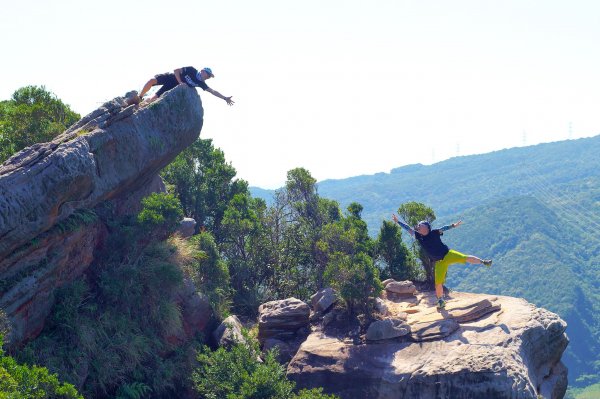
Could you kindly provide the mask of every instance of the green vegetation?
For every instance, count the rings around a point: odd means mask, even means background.
[[[57,399],[83,399],[72,384],[65,383],[61,383],[55,374],[50,374],[47,369],[43,367],[22,365],[17,363],[12,357],[6,355],[2,349],[4,337],[9,330],[6,318],[3,312],[0,309],[0,399],[9,399],[13,398],[34,399],[40,398]]]
[[[574,388],[568,389],[564,399],[596,399],[600,397],[600,384],[594,384],[584,388]]]
[[[10,100],[0,101],[0,163],[3,162],[15,153],[26,147],[36,143],[50,141],[81,117],[73,111],[53,94],[46,90],[44,86],[26,86],[14,92]]]
[[[285,378],[285,368],[275,360],[276,353],[272,351],[265,353],[263,362],[257,359],[260,349],[257,341],[245,334],[246,343],[237,343],[229,349],[221,348],[214,351],[205,346],[198,355],[199,365],[194,372],[192,378],[196,390],[204,399],[257,399],[261,398],[278,399],[335,399],[335,396],[322,394],[322,389],[302,390],[298,393],[294,393],[295,384]]]

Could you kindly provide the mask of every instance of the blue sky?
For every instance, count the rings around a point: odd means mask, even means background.
[[[207,93],[201,93],[205,112],[204,138],[211,138],[249,184],[273,189],[282,185],[288,170],[302,165],[319,180],[382,172],[407,164],[436,162],[453,156],[487,152],[510,147],[600,134],[600,83],[599,79],[600,3],[594,1],[510,0],[318,1],[180,1],[176,3],[157,1],[32,1],[3,3],[0,18],[3,60],[0,64],[0,99],[8,99],[15,89],[29,84],[44,85],[80,114],[87,114],[105,101],[144,84],[152,75],[188,65],[212,67],[216,77],[208,85],[237,101],[233,107]]]

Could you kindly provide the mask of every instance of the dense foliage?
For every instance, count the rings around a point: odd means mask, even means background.
[[[5,355],[2,349],[4,334],[0,333],[0,399],[9,399],[13,398],[26,399],[48,398],[49,399],[83,399],[72,384],[59,382],[57,375],[51,373],[44,367],[23,365],[18,363],[12,357]]]
[[[294,392],[295,384],[285,378],[285,368],[276,361],[275,352],[269,351],[264,356],[264,360],[259,361],[258,356],[260,348],[256,340],[245,334],[245,342],[238,342],[228,349],[222,347],[214,351],[205,346],[198,355],[199,365],[194,372],[192,377],[196,391],[205,399],[330,399],[336,399],[331,395],[324,395],[320,389],[302,390],[298,393]]]
[[[14,92],[10,100],[0,101],[0,163],[4,161],[17,152],[26,147],[36,143],[50,141],[72,124],[78,120],[80,116],[72,110],[43,86],[26,86]]]

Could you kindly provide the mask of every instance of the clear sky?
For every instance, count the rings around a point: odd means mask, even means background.
[[[233,107],[208,93],[201,93],[206,117],[201,137],[213,139],[242,177],[255,187],[276,188],[283,184],[288,170],[302,165],[318,180],[384,172],[409,163],[433,163],[453,156],[487,152],[504,148],[600,134],[600,50],[600,2],[593,0],[374,0],[368,1],[338,0],[171,1],[0,0],[0,53],[0,99],[8,99],[17,88],[27,85],[44,85],[83,116],[105,101],[141,86],[153,75],[187,65],[212,67],[216,77],[207,83],[213,88],[237,101]]]

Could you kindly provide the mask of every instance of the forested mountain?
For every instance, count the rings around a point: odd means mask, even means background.
[[[556,312],[569,323],[568,331],[571,341],[563,359],[569,368],[569,384],[580,385],[598,381],[600,377],[600,179],[600,136],[510,149],[480,155],[457,157],[430,166],[412,165],[373,175],[323,181],[318,184],[319,195],[338,201],[342,207],[352,202],[359,202],[364,208],[362,215],[372,236],[376,234],[383,219],[389,220],[400,204],[410,201],[420,202],[434,208],[437,218],[434,227],[463,219],[463,226],[445,233],[445,242],[460,251],[494,259],[492,270],[457,265],[450,268],[447,286],[455,290],[492,293],[521,297]],[[251,189],[254,196],[266,195]]]

